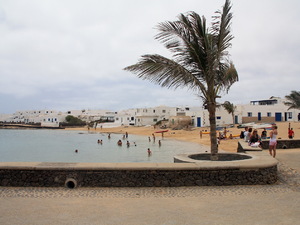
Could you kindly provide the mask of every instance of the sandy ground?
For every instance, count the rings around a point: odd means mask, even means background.
[[[205,145],[210,147],[210,138],[209,134],[203,134],[201,139],[200,136],[200,131],[209,131],[209,128],[200,127],[202,128],[194,128],[191,130],[170,130],[164,134],[164,138],[170,138],[183,141],[192,142]],[[152,137],[153,132],[158,139],[162,135],[156,132],[164,129],[156,129],[152,126],[138,127],[134,127],[128,126],[130,127],[103,128],[103,129],[99,128],[95,129],[91,128],[90,131],[93,131],[107,133],[117,133],[124,134],[127,132],[130,136],[130,134],[147,136]],[[236,152],[238,144],[239,138],[229,139],[230,138],[220,141],[219,149],[229,152]],[[279,122],[275,124],[278,126],[278,131],[279,133],[278,138],[284,139],[288,139],[288,132],[289,122]],[[300,122],[291,122],[290,127],[294,129],[295,135],[294,139],[300,139]],[[228,130],[227,134],[237,135],[244,129],[240,129],[236,127],[226,129]],[[70,130],[89,130],[86,128],[67,128]],[[259,136],[261,133],[262,129],[258,129]],[[268,135],[270,131],[267,131]]]

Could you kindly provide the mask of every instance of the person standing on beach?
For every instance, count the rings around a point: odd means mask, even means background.
[[[152,153],[149,147],[147,151],[148,153],[148,157],[150,157]]]
[[[277,130],[277,126],[273,126],[272,131],[270,133],[269,149],[269,151],[270,155],[274,157],[275,159],[276,153],[277,137],[278,133]]]
[[[293,128],[289,128],[288,133],[288,135],[289,139],[293,139],[294,135],[294,133]]]

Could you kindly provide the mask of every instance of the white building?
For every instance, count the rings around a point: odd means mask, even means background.
[[[51,110],[32,110],[28,111],[18,111],[10,116],[9,118],[8,116],[4,122],[23,123],[39,123],[48,121],[49,122],[59,121],[59,120],[61,117],[62,113],[57,111]]]
[[[106,127],[129,126],[129,125],[138,126],[154,125],[160,121],[167,120],[171,117],[190,116],[192,126],[197,127],[206,127],[210,126],[209,119],[209,114],[207,110],[202,107],[179,107],[157,106],[159,107],[141,108],[129,109],[117,112],[106,110],[72,110],[65,113],[52,110],[44,110],[18,111],[11,115],[3,115],[0,117],[0,121],[6,122],[27,123],[40,123],[44,126],[59,126],[59,122],[64,122],[67,115],[72,115],[81,119],[87,122],[98,121],[105,121],[102,123],[98,123],[97,127]],[[262,100],[254,100],[247,104],[237,106],[234,116],[234,118],[222,107],[217,108],[216,113],[216,122],[217,126],[225,126],[234,123],[236,124],[254,122],[259,123],[268,123],[284,121],[300,121],[300,110],[293,109],[289,110],[287,106],[284,105],[284,99],[272,97],[270,99]]]
[[[106,127],[128,126],[130,125],[137,126],[155,125],[158,121],[165,120],[169,119],[170,116],[175,115],[176,115],[176,107],[160,106],[156,107],[148,108],[138,108],[125,110],[121,111],[116,114],[115,113],[115,118],[114,122],[98,124],[98,127],[102,126],[103,128]]]
[[[242,105],[240,109],[242,119],[242,123],[254,122],[261,123],[279,122],[284,121],[299,121],[300,115],[300,110],[294,109],[292,109],[288,110],[288,106],[284,105],[285,100],[278,97],[271,97],[270,99],[262,100],[251,101],[250,104],[246,105]]]
[[[283,99],[276,97],[271,97],[270,99],[262,100],[254,100],[247,104],[242,105],[238,105],[234,114],[234,117],[225,110],[222,106],[216,109],[216,122],[217,126],[225,126],[233,123],[237,124],[253,122],[260,123],[269,123],[285,121],[291,121],[295,122],[300,120],[300,110],[294,109],[288,110],[288,106],[284,104],[285,99]],[[190,116],[192,121],[192,125],[196,127],[205,127],[210,126],[208,109],[207,110],[202,107],[183,107],[179,108],[176,108],[176,116]]]
[[[90,122],[95,121],[102,119],[109,118],[109,120],[113,120],[113,119],[117,113],[117,112],[106,110],[94,110],[86,109],[88,110],[82,109],[84,110],[71,110],[66,112],[67,115],[71,115],[75,117],[77,117],[86,122]]]

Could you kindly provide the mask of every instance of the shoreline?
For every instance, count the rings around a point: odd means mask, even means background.
[[[123,127],[105,128],[92,128],[88,129],[87,127],[77,128],[65,128],[65,130],[77,130],[104,133],[110,133],[125,134],[126,132],[130,135],[131,134],[152,137],[153,133],[157,138],[161,138],[161,134],[155,132],[163,129],[156,129],[152,126],[135,127],[133,126],[121,126]],[[205,146],[210,147],[210,134],[203,134],[201,139],[200,136],[200,131],[209,131],[209,127],[201,127],[199,128],[193,128],[189,130],[169,130],[168,132],[164,133],[164,137],[172,139],[200,144]],[[293,128],[295,133],[294,139],[300,139],[300,122],[281,122],[277,122],[276,124],[278,127],[278,133],[279,131],[278,139],[288,139],[288,127],[290,123],[291,128]],[[238,142],[241,139],[239,138],[221,140],[219,146],[219,150],[230,152],[237,152]],[[228,134],[239,135],[243,128],[231,127],[232,128],[227,128]],[[258,129],[259,136],[262,130],[263,129]],[[267,131],[269,135],[270,131]]]

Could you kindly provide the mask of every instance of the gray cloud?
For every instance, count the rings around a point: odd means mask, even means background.
[[[17,110],[28,109],[53,108],[59,110],[88,108],[117,110],[126,108],[163,105],[186,105],[199,106],[200,101],[195,94],[185,89],[168,90],[139,79],[132,74],[121,69],[136,62],[141,55],[149,53],[156,53],[169,56],[169,54],[160,43],[153,38],[156,33],[155,26],[160,22],[176,19],[178,14],[193,10],[206,17],[209,23],[214,12],[224,4],[223,0],[207,1],[203,0],[171,1],[162,0],[144,1],[131,0],[97,1],[42,1],[34,0],[22,1],[14,0],[8,1],[0,0],[0,98],[2,105],[0,113],[13,112]],[[224,95],[220,101],[228,100],[237,103],[246,103],[251,100],[267,98],[274,95],[282,97],[289,94],[291,90],[298,90],[299,81],[300,31],[297,18],[300,2],[296,0],[257,0],[251,1],[234,1],[232,10],[234,14],[232,27],[235,38],[230,53],[239,73],[240,81],[233,85],[228,95]]]

